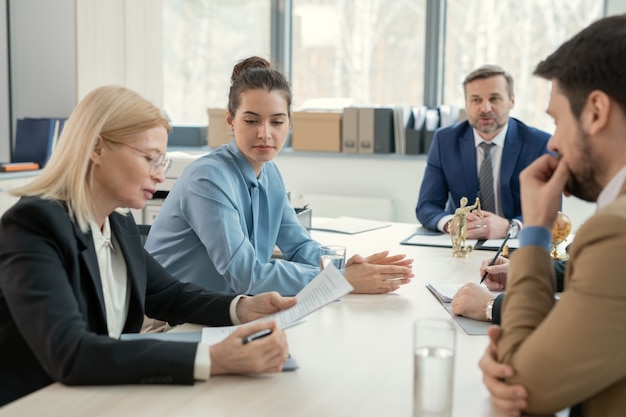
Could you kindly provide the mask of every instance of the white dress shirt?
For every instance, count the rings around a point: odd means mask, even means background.
[[[126,266],[124,258],[119,248],[119,244],[111,232],[109,220],[107,217],[102,230],[92,221],[90,225],[95,246],[99,269],[104,300],[108,333],[111,338],[119,338],[123,331],[127,316],[129,304],[129,291]]]

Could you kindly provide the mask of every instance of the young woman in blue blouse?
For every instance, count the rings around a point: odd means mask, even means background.
[[[270,290],[285,294],[295,294],[319,273],[319,242],[312,240],[307,231],[299,222],[288,200],[282,176],[272,160],[283,148],[291,123],[291,92],[287,79],[263,58],[251,57],[236,63],[231,77],[227,121],[234,133],[234,141],[196,160],[187,167],[174,185],[151,228],[145,248],[171,273],[180,279],[198,284],[206,288],[234,293],[256,294]],[[359,293],[385,293],[395,290],[412,279],[412,260],[402,255],[391,256],[385,251],[364,258],[356,254],[346,262],[345,276]],[[271,259],[275,246],[280,248],[284,259]]]

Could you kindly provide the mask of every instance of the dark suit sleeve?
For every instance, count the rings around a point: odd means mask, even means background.
[[[435,135],[428,154],[426,167],[420,189],[416,210],[416,216],[418,221],[425,227],[432,230],[437,230],[437,222],[448,213],[444,211],[448,198],[448,185],[444,176],[441,153],[441,131],[437,131]]]
[[[568,261],[553,261],[553,267],[555,272],[556,280],[556,291],[559,292],[563,291],[564,272]],[[497,325],[501,324],[501,310],[505,295],[506,294],[502,293],[495,298],[492,313],[492,323]]]
[[[492,312],[492,324],[495,324],[500,325],[501,323],[501,311],[502,305],[505,295],[506,294],[502,293],[497,296],[494,300],[494,302]]]
[[[564,282],[564,277],[565,271],[567,264],[567,260],[561,260],[559,261],[553,261],[553,265],[555,274],[556,282],[556,292],[563,292]]]
[[[236,296],[217,293],[200,287],[194,284],[181,282],[170,275],[149,253],[145,252],[145,256],[148,274],[148,286],[146,292],[146,314],[150,317],[166,321],[171,325],[175,325],[188,322],[213,326],[232,325],[229,312],[230,303]]]
[[[197,344],[148,340],[122,341],[108,337],[103,305],[98,295],[99,278],[91,276],[85,260],[95,256],[92,239],[83,239],[63,207],[57,203],[47,202],[37,199],[25,202],[23,198],[1,218],[0,227],[0,312],[6,313],[0,325],[0,355],[11,360],[0,363],[0,392],[7,386],[12,392],[8,398],[20,396],[55,381],[70,385],[159,383],[192,384],[194,361]],[[150,305],[163,302],[163,306],[150,308],[170,316],[176,321],[184,320],[182,313],[175,313],[179,302],[192,319],[203,317],[220,309],[217,320],[223,322],[232,296],[222,297],[183,285],[175,285],[174,280],[161,274],[157,262],[146,261],[145,270],[155,273],[156,279],[150,281],[149,291],[139,278],[132,283],[131,293],[135,294],[142,289],[147,292]],[[129,316],[143,318],[142,296],[131,295]],[[201,292],[206,304],[193,298]],[[138,251],[144,252],[137,237]],[[197,307],[198,313],[189,312]]]

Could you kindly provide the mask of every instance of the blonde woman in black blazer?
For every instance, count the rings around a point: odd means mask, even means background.
[[[253,297],[218,294],[172,278],[143,248],[137,228],[127,208],[142,208],[162,181],[169,162],[165,155],[170,126],[161,112],[141,96],[124,87],[106,86],[95,90],[83,99],[69,118],[50,161],[35,180],[13,193],[23,197],[0,219],[0,358],[0,406],[54,382],[61,382],[69,385],[154,383],[190,384],[216,374],[279,372],[288,355],[285,334],[272,322],[244,325],[222,342],[214,345],[151,340],[119,341],[121,333],[137,333],[140,329],[145,315],[174,324],[189,322],[211,325],[227,325],[249,321],[291,306],[296,302],[272,292]],[[271,336],[246,344],[241,343],[243,338],[264,329],[272,330]]]

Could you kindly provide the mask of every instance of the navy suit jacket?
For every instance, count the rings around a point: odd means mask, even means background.
[[[438,129],[435,133],[428,155],[427,164],[419,194],[416,210],[417,219],[425,227],[432,230],[437,230],[437,223],[443,217],[454,212],[458,207],[462,197],[468,197],[468,204],[473,204],[479,190],[476,155],[473,129],[466,120],[451,126]],[[504,218],[521,220],[521,209],[519,175],[522,170],[542,154],[547,153],[547,143],[550,137],[548,133],[526,125],[517,119],[509,118],[508,129],[503,146],[500,174],[500,197]]]
[[[190,343],[148,340],[119,341],[108,336],[103,297],[97,258],[91,233],[83,233],[71,219],[62,203],[26,196],[6,212],[0,222],[0,406],[56,381],[70,385],[159,383],[192,384],[197,343]],[[114,213],[109,216],[112,231],[118,242],[126,263],[130,301],[124,333],[137,333],[140,329],[145,315],[174,324],[191,322],[209,325],[231,325],[229,307],[234,295],[221,295],[178,280],[169,275],[143,248],[133,216]]]

